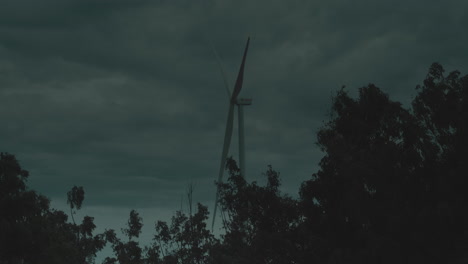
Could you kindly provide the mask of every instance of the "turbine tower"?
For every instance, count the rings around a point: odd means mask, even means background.
[[[239,162],[242,177],[245,177],[245,165],[244,132],[243,106],[251,104],[252,100],[244,98],[237,98],[240,92],[242,87],[245,62],[249,44],[250,36],[247,41],[239,71],[235,84],[233,92],[231,93],[228,86],[226,77],[220,63],[221,69],[230,100],[225,133],[223,148],[221,156],[220,166],[218,179],[218,183],[221,183],[227,156],[229,149],[233,130],[234,114],[234,106],[236,105],[238,109],[239,149]],[[215,220],[219,196],[219,187],[217,188],[212,224],[212,229],[213,231]],[[216,54],[219,63],[219,58]]]

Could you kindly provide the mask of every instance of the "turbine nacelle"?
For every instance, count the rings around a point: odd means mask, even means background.
[[[242,105],[251,105],[252,103],[252,99],[250,98],[237,98],[237,101],[236,99],[235,104],[239,106]]]

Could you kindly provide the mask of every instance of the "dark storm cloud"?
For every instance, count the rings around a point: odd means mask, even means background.
[[[282,172],[284,188],[294,196],[300,183],[313,173],[322,154],[314,144],[316,131],[328,117],[331,95],[344,84],[352,92],[372,81],[393,98],[409,103],[415,87],[423,79],[430,63],[438,61],[448,68],[467,72],[467,55],[462,52],[468,41],[465,31],[468,20],[467,1],[446,1],[440,4],[417,1],[329,1],[325,2],[301,1],[106,1],[61,0],[32,1],[2,1],[0,11],[0,107],[2,150],[13,152],[32,173],[31,184],[54,199],[63,199],[68,188],[74,184],[86,186],[88,203],[97,205],[131,207],[158,206],[173,209],[190,180],[199,184],[199,200],[211,205],[227,110],[227,97],[216,61],[210,50],[211,41],[222,58],[231,86],[234,82],[247,35],[252,37],[246,68],[243,96],[253,98],[253,105],[245,108],[248,172],[251,179],[259,180],[269,163]],[[237,155],[236,130],[232,144],[232,155]]]
[[[61,58],[65,60],[107,69],[119,70],[131,73],[145,73],[158,78],[163,78],[188,63],[187,54],[192,54],[188,40],[190,40],[190,24],[194,21],[188,21],[188,17],[169,6],[146,5],[142,2],[124,1],[102,1],[72,1],[44,3],[39,4],[34,1],[30,3],[16,4],[13,13],[23,14],[19,17],[14,16],[10,19],[6,15],[0,30],[1,35],[0,40],[3,46],[12,51],[32,57],[47,58]],[[180,49],[181,44],[185,44],[184,49]],[[40,5],[36,10],[33,5]]]

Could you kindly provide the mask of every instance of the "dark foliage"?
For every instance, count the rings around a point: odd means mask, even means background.
[[[466,230],[467,180],[466,152],[467,142],[467,77],[458,78],[459,72],[454,72],[444,78],[442,66],[433,63],[423,86],[417,88],[419,93],[413,102],[413,112],[403,109],[399,103],[392,101],[373,84],[360,89],[358,100],[350,98],[343,89],[335,97],[332,109],[336,116],[318,133],[318,144],[326,154],[320,162],[320,170],[312,176],[311,180],[304,182],[301,188],[301,201],[307,231],[321,239],[309,241],[309,247],[319,251],[317,262],[354,263],[445,263],[461,254],[459,247],[465,247],[467,236]]]
[[[279,175],[270,165],[266,173],[267,183],[263,188],[255,182],[247,183],[241,175],[234,160],[229,159],[226,166],[230,173],[228,182],[220,185],[220,201],[223,213],[223,226],[226,232],[223,238],[223,247],[221,256],[230,260],[231,263],[289,263],[296,259],[297,255],[294,237],[295,230],[299,222],[299,214],[295,200],[285,195],[281,195],[279,189],[280,185]]]
[[[92,217],[85,217],[82,224],[78,226],[67,222],[67,215],[61,211],[49,208],[49,200],[26,187],[28,172],[22,169],[14,156],[6,153],[0,153],[0,264],[35,263],[58,263],[92,263],[96,253],[104,247],[104,241],[102,235],[92,236],[92,232],[95,227]]]

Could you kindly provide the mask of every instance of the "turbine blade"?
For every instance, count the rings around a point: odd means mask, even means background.
[[[225,133],[223,149],[222,151],[220,165],[218,180],[218,183],[221,183],[222,181],[223,174],[227,156],[229,149],[233,130],[234,114],[234,104],[230,103],[227,120]],[[213,214],[212,227],[213,231],[215,220],[219,196],[219,186],[217,189],[215,201],[215,205]]]
[[[238,95],[239,94],[242,87],[243,82],[243,78],[245,62],[248,49],[249,45],[250,37],[248,37],[248,38],[244,52],[242,61],[238,75],[235,85],[234,90],[231,97],[231,102],[234,103],[235,103],[236,100]]]
[[[221,60],[213,44],[211,42],[210,45],[211,43],[212,52],[213,52],[215,56],[223,78],[224,84],[228,94],[228,98],[230,98],[232,94],[229,88],[229,83],[226,72],[225,73],[224,68],[221,62]]]

